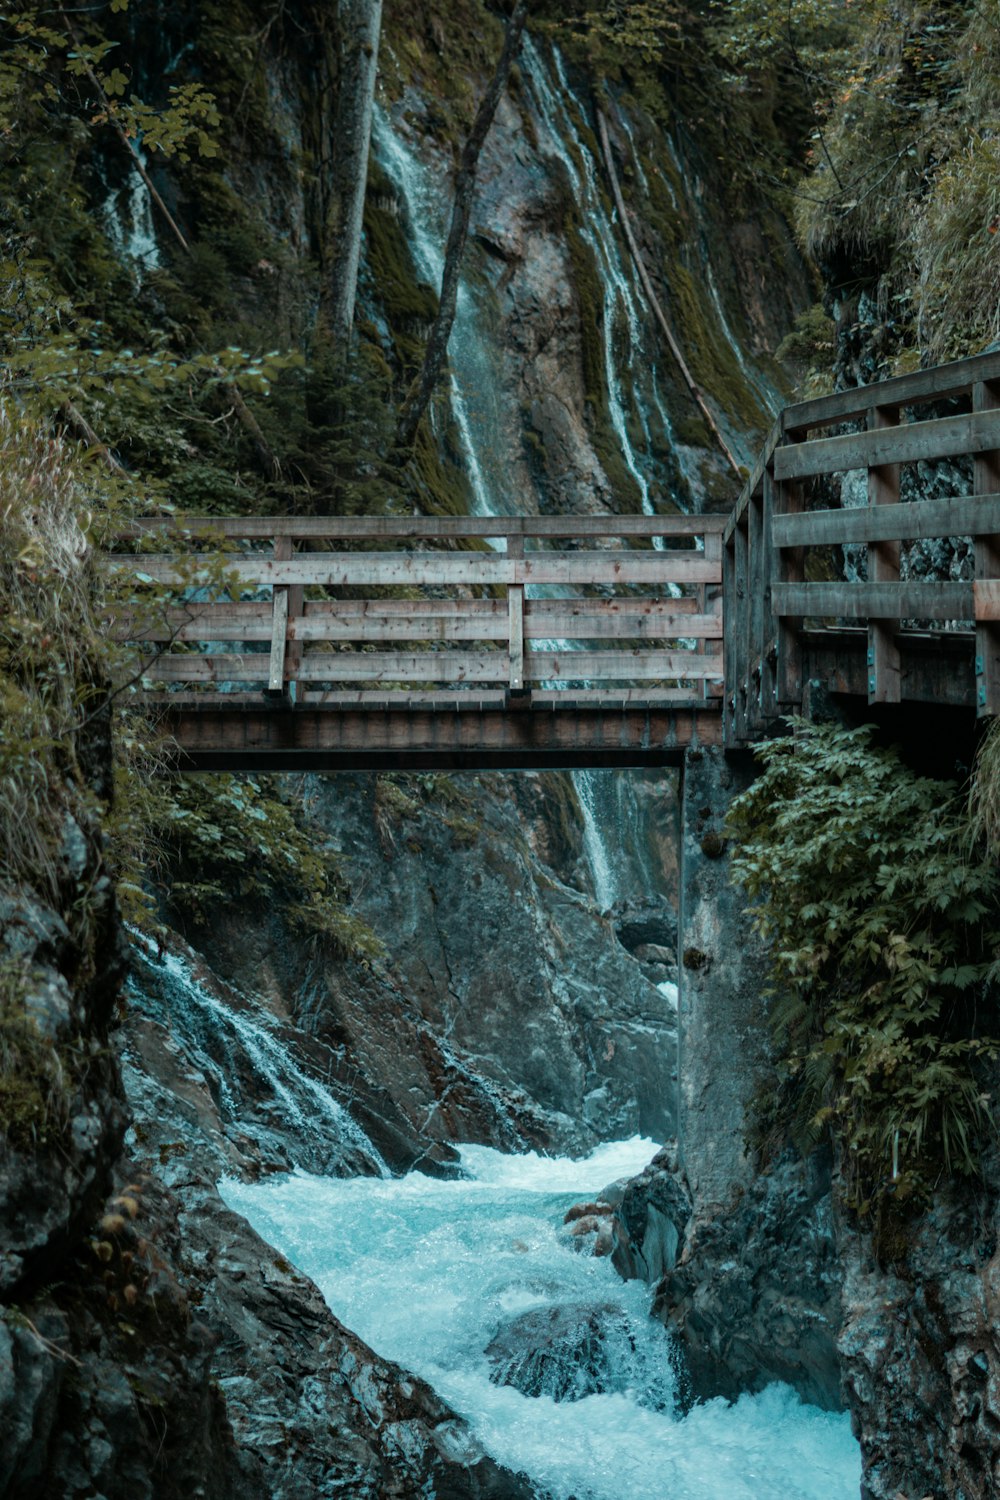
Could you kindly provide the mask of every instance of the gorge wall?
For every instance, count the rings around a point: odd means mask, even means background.
[[[849,1400],[865,1446],[868,1495],[986,1493],[997,1422],[992,1209],[937,1205],[905,1279],[886,1271],[833,1207],[829,1161],[783,1159],[761,1174],[745,1154],[743,1109],[761,1057],[759,973],[743,951],[721,824],[734,776],[711,763],[691,770],[683,811],[673,776],[311,777],[271,788],[340,873],[341,940],[301,929],[282,900],[243,894],[194,910],[171,888],[204,874],[170,849],[154,893],[162,940],[136,938],[124,1018],[112,1040],[124,941],[106,893],[91,908],[100,933],[84,980],[70,920],[81,890],[107,892],[97,824],[80,814],[67,823],[63,904],[5,888],[4,943],[33,973],[27,1008],[48,1043],[70,1039],[92,1059],[75,1079],[63,1134],[5,1152],[2,1179],[7,1280],[0,1334],[0,1494],[256,1495],[519,1495],[529,1488],[485,1459],[433,1391],[375,1356],[332,1318],[313,1287],[221,1203],[219,1173],[454,1171],[454,1140],[573,1153],[635,1130],[666,1140],[681,1118],[682,1159],[669,1153],[622,1193],[619,1264],[657,1285],[657,1312],[680,1330],[696,1395],[733,1394],[781,1378],[826,1407]],[[67,297],[92,349],[108,339],[177,361],[208,350],[293,351],[298,360],[251,390],[254,414],[281,471],[270,475],[217,385],[140,394],[130,370],[70,392],[151,503],[209,512],[543,513],[728,508],[736,488],[645,310],[610,201],[594,134],[593,100],[600,97],[642,251],[695,374],[738,457],[748,459],[788,387],[773,354],[814,289],[781,213],[737,172],[684,78],[671,95],[640,69],[535,32],[486,144],[448,376],[416,453],[402,472],[385,467],[386,419],[415,365],[434,307],[455,154],[499,46],[500,21],[470,1],[387,7],[361,273],[357,361],[346,384],[315,322],[324,271],[322,177],[331,81],[320,62],[329,24],[318,12],[148,3],[106,21],[130,52],[138,85],[161,95],[169,80],[202,81],[222,103],[219,155],[204,163],[154,160],[151,174],[193,248],[182,254],[121,146],[68,117],[16,171],[29,211],[7,236],[44,298]],[[674,1057],[677,989],[687,1047],[678,1106]],[[41,211],[39,182],[65,187],[62,216]],[[841,344],[840,373],[873,370]],[[217,820],[237,840],[221,784]],[[774,110],[755,96],[763,127],[774,132]]]

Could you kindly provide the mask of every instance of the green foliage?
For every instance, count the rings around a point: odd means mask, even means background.
[[[170,870],[168,900],[194,923],[205,926],[218,906],[237,898],[254,901],[278,901],[294,924],[310,935],[324,938],[342,955],[371,961],[385,956],[382,945],[370,928],[349,910],[350,893],[334,855],[305,825],[303,802],[289,780],[223,774],[173,778],[159,785],[155,801],[144,814],[153,824]]]
[[[897,1201],[926,1191],[943,1170],[962,1175],[978,1174],[980,1148],[993,1120],[978,1064],[996,1056],[994,964],[1000,924],[1000,872],[975,856],[966,809],[955,787],[911,773],[895,752],[872,746],[870,728],[848,730],[794,721],[795,735],[757,748],[764,772],[733,805],[728,828],[737,839],[732,869],[752,900],[756,928],[769,945],[774,981],[772,1010],[776,1079],[761,1126],[807,1150],[829,1131],[839,1149],[847,1200],[863,1215],[893,1194]]]
[[[809,177],[803,185],[797,216],[802,243],[832,274],[836,291],[877,290],[880,316],[894,331],[896,369],[910,368],[918,359],[942,360],[974,352],[1000,332],[997,309],[1000,292],[996,135],[997,85],[1000,80],[1000,33],[995,8],[974,0],[908,0],[905,4],[857,7],[853,44],[838,70],[822,129],[817,132]]]
[[[64,802],[58,791],[59,780],[77,783],[77,732],[105,688],[93,601],[94,579],[88,560],[84,499],[77,484],[68,452],[0,407],[0,595],[4,606],[0,622],[0,844],[3,876],[52,896],[59,882],[56,867]]]
[[[72,1073],[60,1050],[44,1037],[29,1012],[24,999],[31,985],[31,976],[22,963],[6,959],[0,963],[0,1136],[13,1146],[29,1149],[58,1140],[68,1125]]]

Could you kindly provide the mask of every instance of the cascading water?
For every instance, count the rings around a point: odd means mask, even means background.
[[[109,194],[104,207],[104,218],[108,234],[122,261],[134,267],[138,273],[159,268],[160,258],[154,218],[152,196],[140,172],[133,165],[123,186],[116,186]],[[140,151],[140,159],[145,167],[145,158]]]
[[[134,932],[132,970],[126,986],[133,1011],[160,1023],[181,1045],[188,1060],[206,1079],[224,1122],[237,1124],[241,1134],[255,1137],[260,1145],[272,1151],[280,1135],[281,1155],[288,1140],[293,1143],[292,1160],[315,1169],[388,1174],[388,1168],[376,1148],[346,1110],[323,1084],[308,1074],[261,1009],[242,996],[228,1003],[213,992],[209,981],[197,978],[191,963],[170,950],[158,956],[155,944]]]
[[[637,362],[640,351],[640,323],[630,282],[624,266],[618,240],[598,186],[593,158],[580,141],[565,100],[569,97],[580,108],[569,87],[558,50],[553,47],[552,54],[558,89],[552,86],[540,52],[529,37],[523,43],[527,77],[536,101],[538,119],[551,154],[564,164],[580,214],[582,238],[594,254],[602,289],[604,365],[609,413],[625,464],[640,490],[643,512],[654,514],[647,468],[650,443],[646,414],[639,408],[648,448],[644,457],[635,450],[625,417],[627,398],[619,372]]]
[[[470,1423],[482,1447],[505,1466],[526,1472],[547,1500],[852,1500],[858,1494],[861,1461],[846,1418],[805,1406],[784,1386],[730,1404],[716,1399],[678,1416],[669,1334],[648,1315],[649,1288],[619,1279],[608,1261],[580,1252],[560,1225],[568,1207],[602,1183],[639,1170],[654,1149],[652,1142],[636,1140],[603,1147],[585,1162],[502,1155],[486,1147],[465,1147],[461,1158],[470,1180],[443,1183],[413,1175],[397,1181],[320,1179],[303,1174],[255,1185],[225,1180],[220,1187],[226,1202],[318,1283],[334,1313],[382,1354],[423,1375]]]
[[[470,288],[464,281],[459,288],[454,322],[449,343],[450,402],[478,515],[504,514],[507,509],[498,477],[502,472],[502,426],[495,394],[499,383],[494,352],[480,325],[480,310]],[[442,283],[448,199],[441,191],[441,176],[430,168],[392,125],[384,111],[377,106],[373,117],[372,146],[378,162],[395,187],[404,208],[411,250],[421,277],[437,291]]]

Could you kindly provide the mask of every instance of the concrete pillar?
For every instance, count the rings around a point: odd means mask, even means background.
[[[751,755],[725,756],[719,749],[695,749],[686,753],[681,785],[681,851],[678,941],[678,1010],[679,1062],[678,1136],[680,1164],[696,1201],[723,1203],[750,1180],[751,1172],[745,1149],[745,1107],[759,1081],[767,1049],[765,1006],[760,994],[768,980],[760,945],[751,933],[742,891],[732,883],[724,823],[729,804],[754,779]]]

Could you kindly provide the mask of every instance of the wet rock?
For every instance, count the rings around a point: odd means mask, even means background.
[[[842,1233],[844,1319],[838,1341],[846,1394],[863,1453],[863,1500],[895,1500],[896,1494],[946,1496],[951,1500],[975,1500],[1000,1494],[1000,1342],[996,1309],[1000,1303],[1000,1255],[997,1250],[997,1214],[995,1202],[984,1215],[982,1197],[960,1187],[942,1193],[916,1224],[898,1226],[897,1264],[880,1266],[871,1238],[845,1227]]]
[[[613,1262],[620,1275],[627,1279],[641,1279],[655,1286],[666,1272],[673,1267],[683,1246],[686,1229],[691,1213],[691,1203],[677,1169],[676,1146],[662,1148],[642,1173],[624,1183],[617,1192],[613,1228]]]
[[[0,1292],[8,1296],[27,1281],[51,1279],[60,1260],[72,1248],[104,1198],[124,1125],[116,1066],[106,1046],[106,1020],[124,968],[116,929],[105,931],[108,899],[96,892],[89,952],[60,913],[28,891],[7,891],[0,900],[0,955],[9,962],[14,987],[0,1017],[5,1029],[4,1138],[0,1161]],[[95,886],[101,867],[96,823],[85,846]],[[93,970],[87,985],[74,984],[76,973],[85,965]],[[78,844],[85,839],[82,828],[74,821]],[[85,857],[76,847],[74,862]]]
[[[503,777],[490,785],[454,776],[426,798],[419,780],[384,786],[375,778],[338,776],[336,783],[317,777],[309,806],[318,833],[337,842],[355,894],[352,908],[382,936],[391,958],[381,973],[324,954],[289,930],[275,913],[223,912],[210,937],[212,967],[241,988],[261,994],[348,1061],[360,1095],[381,1093],[412,1134],[428,1141],[475,1140],[506,1149],[584,1150],[599,1140],[641,1132],[661,1138],[673,1129],[676,1018],[673,1009],[623,947],[589,898],[540,865],[530,846],[541,813],[537,798],[524,818]]]
[[[528,1397],[547,1395],[556,1401],[574,1401],[615,1388],[616,1354],[611,1343],[621,1339],[634,1350],[627,1319],[615,1305],[568,1304],[528,1311],[504,1326],[485,1350],[491,1365],[490,1379],[493,1384],[511,1386]]]

